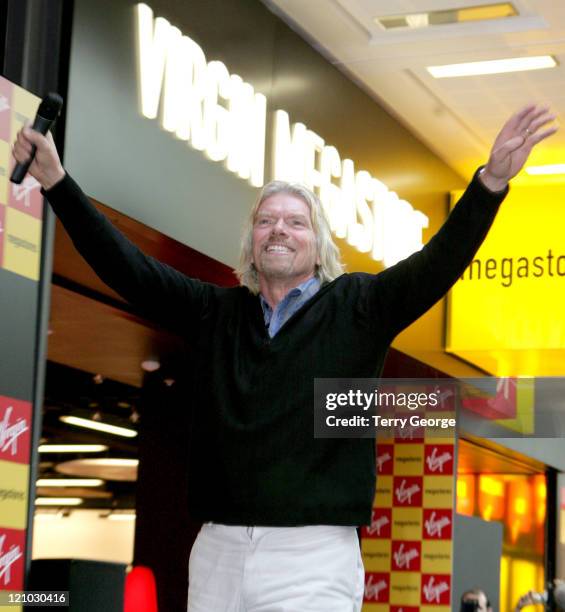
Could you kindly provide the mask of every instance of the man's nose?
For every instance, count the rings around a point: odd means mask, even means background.
[[[286,226],[284,220],[285,219],[280,218],[276,221],[277,222],[273,224],[271,233],[273,234],[277,234],[286,233]]]

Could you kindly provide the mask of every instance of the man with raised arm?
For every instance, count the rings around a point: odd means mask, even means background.
[[[520,171],[534,146],[555,132],[549,110],[531,105],[511,117],[497,137],[486,166],[478,171],[440,231],[418,252],[378,274],[344,273],[319,199],[303,186],[275,181],[265,186],[252,210],[242,246],[238,288],[224,288],[194,280],[144,254],[99,213],[61,165],[53,141],[26,128],[20,132],[13,150],[17,162],[26,161],[34,144],[38,150],[30,169],[82,255],[106,283],[151,318],[180,333],[199,355],[191,468],[191,514],[204,524],[193,547],[189,564],[189,612],[298,612],[347,612],[361,610],[364,589],[363,570],[355,527],[370,522],[376,477],[373,439],[315,439],[313,432],[313,385],[315,378],[365,378],[378,376],[393,338],[440,299],[463,272],[482,242],[507,191],[509,180]]]

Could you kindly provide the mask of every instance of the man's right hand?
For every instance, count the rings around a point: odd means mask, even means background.
[[[65,171],[62,165],[50,131],[44,136],[26,125],[18,134],[12,150],[13,156],[17,162],[24,163],[29,160],[32,152],[32,146],[35,145],[36,149],[35,157],[29,168],[29,172],[40,184],[46,190],[48,190],[65,177]]]

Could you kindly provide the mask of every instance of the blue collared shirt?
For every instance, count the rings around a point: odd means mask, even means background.
[[[287,320],[312,297],[316,294],[320,287],[320,282],[315,276],[289,291],[281,301],[276,306],[274,311],[266,301],[262,295],[260,295],[260,301],[263,312],[266,327],[271,338],[275,336]]]

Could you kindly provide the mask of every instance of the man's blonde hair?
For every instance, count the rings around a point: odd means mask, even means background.
[[[241,285],[246,286],[254,294],[259,294],[259,282],[256,268],[253,262],[253,229],[256,215],[262,203],[268,198],[279,193],[285,193],[302,199],[307,205],[310,211],[310,217],[316,239],[317,253],[320,263],[316,266],[315,275],[321,283],[332,281],[343,273],[344,267],[341,262],[339,250],[333,241],[329,223],[322,205],[318,197],[309,189],[301,184],[282,181],[271,181],[263,187],[251,211],[243,233],[239,267],[235,270]]]

